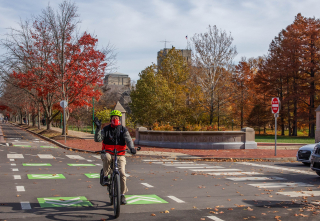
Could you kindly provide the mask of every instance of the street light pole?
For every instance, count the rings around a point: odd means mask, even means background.
[[[92,130],[91,134],[95,134],[94,127],[94,97],[92,98],[93,108],[93,113],[92,114],[93,118],[91,119],[93,119],[92,126]]]

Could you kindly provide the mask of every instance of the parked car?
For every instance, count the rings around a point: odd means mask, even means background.
[[[303,163],[304,164],[309,166],[311,162],[310,161],[311,156],[314,150],[316,145],[317,145],[317,143],[315,144],[310,144],[300,147],[296,155],[297,159],[297,161],[299,161]]]
[[[317,173],[317,175],[319,175],[320,177],[320,143],[315,146],[315,150],[313,152],[311,156],[311,166],[310,164],[311,169]]]

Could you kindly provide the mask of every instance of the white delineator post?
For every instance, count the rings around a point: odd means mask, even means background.
[[[277,144],[277,117],[279,117],[280,105],[280,99],[278,97],[274,97],[271,102],[272,108],[271,108],[273,115],[274,113],[275,121],[275,157],[277,153],[276,154]]]

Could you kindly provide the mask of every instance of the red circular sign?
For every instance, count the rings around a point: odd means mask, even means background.
[[[272,113],[275,113],[273,114],[278,113],[279,113],[279,102],[278,98],[273,98],[272,101]]]

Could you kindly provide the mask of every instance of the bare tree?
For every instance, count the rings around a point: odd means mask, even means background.
[[[236,47],[232,45],[233,39],[230,33],[229,35],[224,31],[220,30],[215,26],[208,26],[208,32],[196,34],[191,38],[193,65],[198,68],[196,79],[201,88],[203,95],[199,101],[200,105],[208,111],[210,118],[210,124],[212,124],[215,108],[219,113],[220,104],[223,103],[221,95],[224,91],[221,91],[225,86],[228,81],[226,73],[231,73],[233,66],[233,59],[237,54]]]

